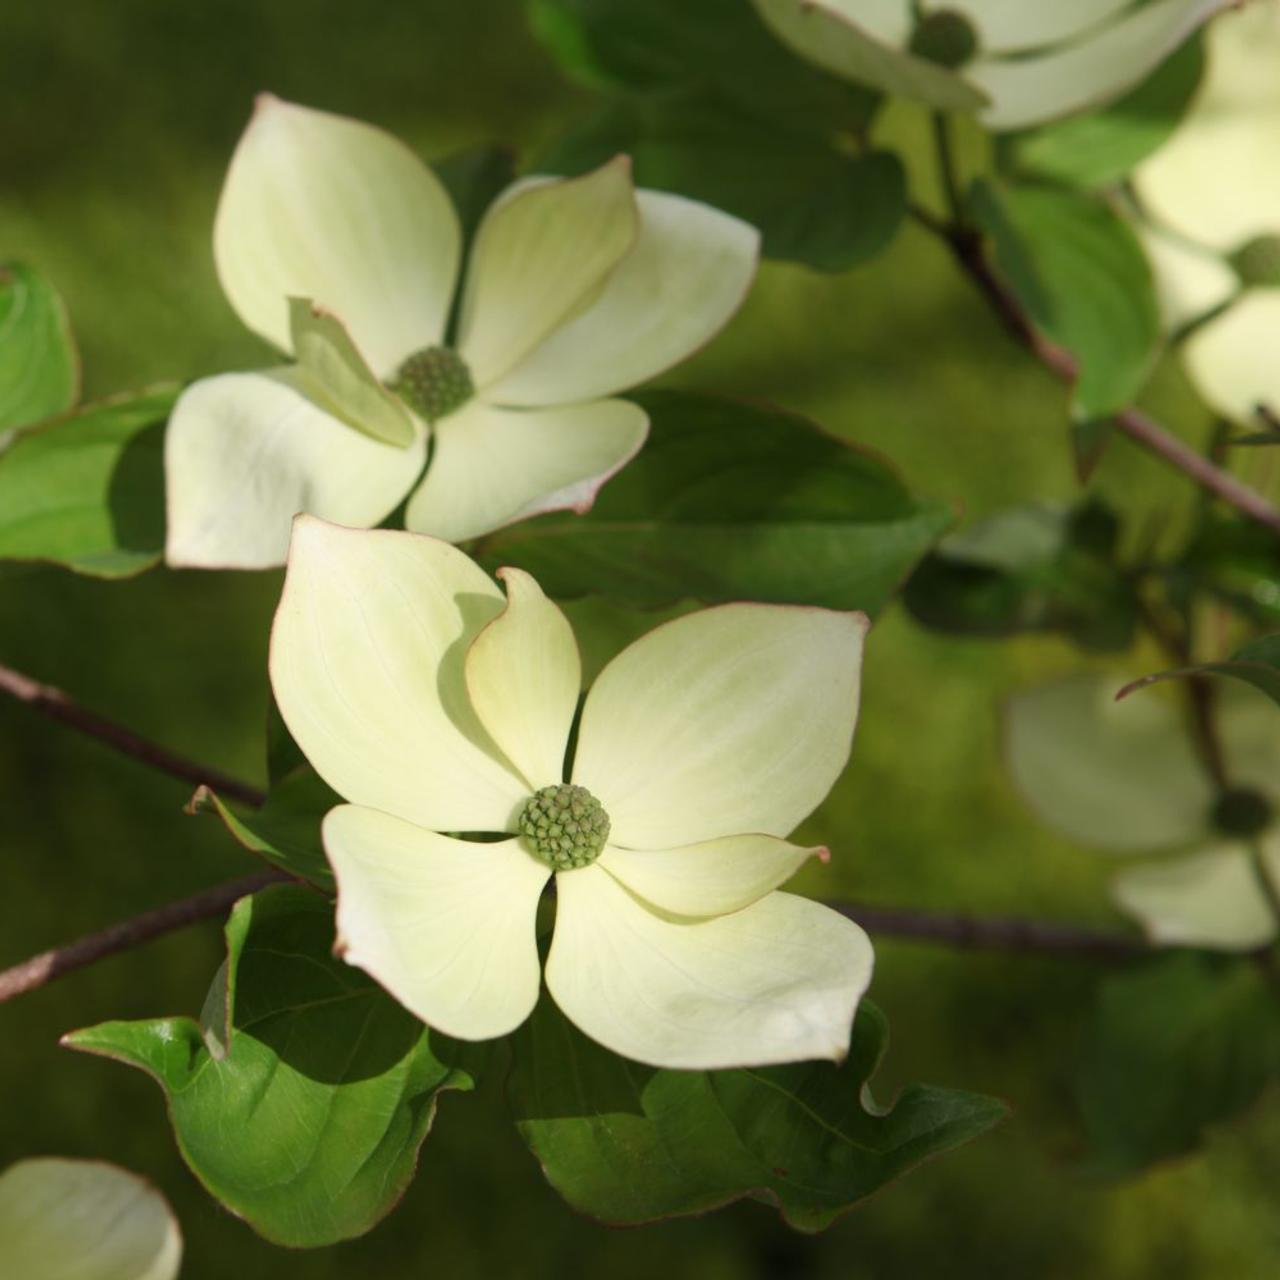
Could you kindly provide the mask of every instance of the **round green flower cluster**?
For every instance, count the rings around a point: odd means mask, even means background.
[[[474,386],[469,369],[458,353],[449,347],[433,346],[415,352],[404,360],[389,387],[430,424],[453,412],[474,395]]]
[[[610,830],[610,819],[598,800],[584,787],[568,784],[559,784],[542,788],[529,798],[518,820],[518,827],[534,853],[557,872],[584,867],[595,861],[603,849]]]

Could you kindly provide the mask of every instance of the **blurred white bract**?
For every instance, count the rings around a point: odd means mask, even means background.
[[[1061,0],[868,0],[752,0],[764,20],[791,48],[829,72],[885,92],[918,100],[940,109],[974,112],[985,126],[997,132],[1022,129],[1105,105],[1142,80],[1199,25],[1231,0]]]
[[[1200,393],[1215,411],[1233,420],[1258,425],[1259,407],[1280,411],[1280,113],[1280,1],[1258,0],[1239,11],[1221,15],[1208,29],[1208,71],[1189,112],[1167,143],[1138,168],[1133,180],[1147,223],[1145,236],[1170,328],[1216,313],[1192,331],[1181,349],[1188,372]]]
[[[1138,691],[1117,702],[1115,693],[1127,683],[1125,677],[1084,674],[1019,692],[1006,706],[1005,743],[1009,772],[1030,806],[1045,823],[1075,841],[1125,855],[1154,855],[1117,872],[1112,886],[1115,903],[1141,924],[1153,944],[1245,952],[1266,945],[1280,935],[1273,899],[1280,894],[1280,824],[1274,816],[1280,803],[1280,746],[1275,705],[1255,691],[1225,681],[1217,690],[1222,759],[1232,790],[1220,792],[1185,731],[1181,707],[1157,690]]]

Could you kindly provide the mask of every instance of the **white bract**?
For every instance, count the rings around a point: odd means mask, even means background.
[[[765,22],[795,51],[829,72],[888,93],[917,99],[939,109],[975,112],[984,125],[997,132],[1026,128],[1106,104],[1143,79],[1201,23],[1232,0],[916,0],[752,0]]]
[[[1129,867],[1113,879],[1116,902],[1142,925],[1153,943],[1248,951],[1275,939],[1280,931],[1262,875],[1280,892],[1280,825],[1264,815],[1280,803],[1280,712],[1265,696],[1227,681],[1216,687],[1223,766],[1235,796],[1224,801],[1190,740],[1180,704],[1157,690],[1138,691],[1116,702],[1125,679],[1087,674],[1034,688],[1011,698],[1006,713],[1006,747],[1010,772],[1026,799],[1045,822],[1073,839],[1123,854],[1164,854]],[[1254,837],[1230,836],[1221,828],[1255,812],[1262,827]]]
[[[1145,232],[1168,322],[1174,328],[1220,308],[1220,313],[1194,330],[1181,349],[1189,375],[1210,406],[1228,418],[1248,423],[1262,404],[1280,413],[1280,218],[1280,0],[1259,0],[1238,12],[1221,15],[1208,29],[1206,76],[1187,115],[1166,143],[1135,171],[1133,182],[1150,224]]]
[[[320,775],[348,801],[324,819],[324,845],[338,883],[337,949],[429,1025],[466,1040],[501,1037],[529,1017],[541,989],[534,915],[553,873],[557,907],[545,983],[564,1014],[591,1038],[626,1057],[660,1066],[704,1069],[844,1056],[856,1006],[870,979],[873,952],[862,929],[826,906],[776,890],[815,850],[783,838],[822,801],[846,763],[856,721],[865,615],[809,608],[742,604],[708,609],[658,627],[607,665],[585,699],[571,775],[565,773],[567,745],[581,689],[581,659],[568,621],[526,572],[501,570],[506,596],[474,562],[443,541],[392,531],[356,532],[299,516],[272,638],[270,668],[277,703],[294,737]],[[497,833],[488,841],[458,839],[459,833]]]
[[[499,195],[478,226],[458,300],[456,332],[448,329],[463,259],[459,219],[441,182],[405,145],[372,125],[263,97],[233,156],[213,229],[215,260],[225,294],[245,325],[296,361],[274,369],[209,377],[187,388],[174,410],[166,440],[168,563],[183,566],[255,568],[284,563],[292,515],[304,511],[350,525],[376,526],[408,496],[406,526],[456,542],[550,509],[587,510],[600,486],[636,453],[648,432],[645,413],[612,393],[638,384],[685,358],[721,328],[742,302],[756,269],[759,234],[746,224],[694,200],[634,188],[625,156],[577,179],[524,178]]]
[[[113,1165],[87,1160],[42,1158],[19,1161],[0,1173],[0,1274],[15,1280],[175,1280],[183,1256],[181,1233],[165,1199],[143,1180]]]

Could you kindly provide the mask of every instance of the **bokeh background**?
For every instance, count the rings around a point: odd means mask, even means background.
[[[573,1215],[548,1188],[505,1117],[498,1080],[473,1097],[446,1096],[413,1188],[394,1215],[364,1239],[318,1253],[289,1254],[261,1241],[203,1194],[176,1154],[157,1088],[137,1072],[57,1048],[62,1031],[108,1018],[198,1011],[221,952],[219,928],[209,923],[71,977],[0,1009],[0,1166],[32,1153],[103,1156],[148,1174],[173,1200],[187,1238],[186,1280],[594,1275],[741,1280],[754,1277],[1219,1278],[1270,1280],[1280,1272],[1280,1099],[1272,1095],[1247,1121],[1212,1135],[1204,1153],[1119,1184],[1096,1174],[1074,1110],[1072,1077],[1097,968],[1074,959],[970,953],[882,940],[873,994],[891,1018],[893,1041],[878,1093],[911,1078],[1000,1094],[1016,1108],[1003,1130],[894,1184],[817,1238],[791,1234],[760,1204],[632,1231],[611,1230]],[[473,142],[505,141],[529,158],[591,100],[566,82],[528,33],[518,0],[358,4],[329,0],[224,0],[216,6],[160,0],[0,5],[0,257],[24,257],[50,275],[66,296],[82,348],[87,396],[264,363],[266,354],[221,299],[212,268],[209,231],[224,167],[259,89],[380,123],[434,158]],[[839,278],[771,264],[733,327],[668,382],[779,402],[893,458],[917,490],[956,499],[970,518],[1028,498],[1073,496],[1063,392],[1007,342],[928,238],[908,227],[879,261]],[[837,855],[798,886],[818,896],[1110,923],[1105,860],[1041,830],[1006,781],[999,758],[999,702],[1010,690],[1090,661],[1051,638],[997,644],[928,635],[895,606],[877,623],[870,642],[862,723],[849,772],[807,828]],[[280,576],[156,572],[114,586],[42,568],[9,569],[0,578],[0,658],[175,748],[260,779],[267,628]],[[255,867],[212,819],[183,816],[184,789],[6,701],[0,707],[0,964]],[[1170,519],[1195,499],[1186,486],[1119,441],[1094,484]],[[1208,425],[1174,370],[1160,370],[1148,402],[1189,438],[1202,439]],[[879,129],[904,148],[927,200],[931,195],[924,119],[896,106]],[[600,658],[648,623],[589,603],[574,610]]]

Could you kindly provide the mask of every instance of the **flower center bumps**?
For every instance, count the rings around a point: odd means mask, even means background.
[[[519,830],[537,856],[555,870],[565,871],[586,866],[595,861],[603,849],[610,830],[610,819],[598,800],[583,786],[560,784],[540,788],[527,802],[518,819]]]
[[[470,371],[460,355],[449,347],[431,346],[418,351],[404,359],[390,388],[431,424],[440,420],[459,408],[474,396],[474,386]]]

